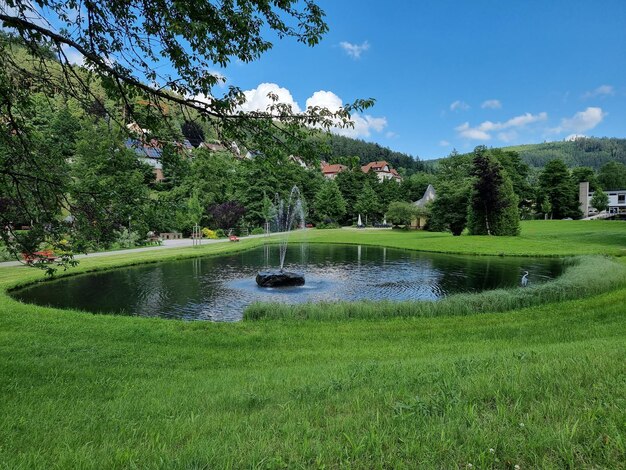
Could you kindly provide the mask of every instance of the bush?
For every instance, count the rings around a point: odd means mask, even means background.
[[[210,230],[210,229],[206,227],[202,229],[202,233],[205,238],[210,239],[215,239],[219,238],[217,233],[215,232],[217,231]]]
[[[328,222],[321,222],[316,225],[317,230],[318,229],[334,229],[342,227],[338,224],[338,223],[330,221]]]
[[[215,233],[218,238],[222,238],[226,237],[226,233],[222,229],[219,229],[215,230]]]
[[[251,232],[252,235],[261,235],[265,233],[265,231],[264,229],[260,227],[255,227]]]
[[[131,248],[139,245],[141,239],[140,235],[136,232],[130,231],[126,228],[114,232],[115,234],[115,244],[122,248]]]
[[[416,208],[412,203],[402,202],[397,201],[395,202],[391,202],[387,211],[386,216],[387,221],[392,223],[394,225],[403,225],[408,227],[416,216]]]

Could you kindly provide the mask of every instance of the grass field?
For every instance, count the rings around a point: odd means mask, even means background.
[[[187,323],[154,319],[92,315],[20,304],[7,297],[6,288],[43,276],[26,268],[0,269],[0,430],[0,468],[302,468],[306,467],[401,468],[520,468],[626,468],[626,288],[622,287],[600,295],[503,312],[453,316],[318,321],[264,320],[234,324]],[[305,234],[309,241],[355,242],[434,251],[492,254],[572,255],[595,254],[626,255],[626,224],[607,222],[554,222],[523,222],[521,238],[453,237],[442,234],[365,231],[316,231]],[[245,248],[263,241],[243,241],[239,243],[88,259],[82,262],[79,271]]]

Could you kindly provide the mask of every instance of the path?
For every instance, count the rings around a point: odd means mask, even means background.
[[[174,248],[189,247],[193,246],[193,240],[189,238],[173,240],[164,240],[161,245],[142,247],[120,250],[96,252],[87,254],[79,254],[74,256],[75,259],[90,258],[96,257],[139,252],[144,251],[158,250]],[[202,239],[202,246],[210,244],[230,242],[229,238],[221,238],[219,239]],[[21,266],[25,266],[25,264],[19,261],[9,261],[7,262],[0,262],[0,267]],[[242,240],[249,239],[266,237],[266,234],[262,234],[258,235],[250,235],[245,237],[241,237]],[[268,236],[274,236],[279,235],[282,233],[273,233]]]

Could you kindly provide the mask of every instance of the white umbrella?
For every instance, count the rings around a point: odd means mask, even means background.
[[[359,213],[357,226],[360,226],[358,227],[362,226],[362,221],[361,216]]]

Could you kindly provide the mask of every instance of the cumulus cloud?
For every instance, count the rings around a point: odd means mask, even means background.
[[[268,95],[272,94],[277,96],[280,103],[291,105],[293,112],[302,112],[298,104],[294,99],[289,90],[274,83],[261,83],[255,89],[243,91],[246,101],[239,109],[244,112],[257,111],[265,112],[270,105],[275,104]]]
[[[615,94],[614,87],[610,85],[602,85],[597,88],[591,91],[586,92],[581,96],[585,99],[592,98],[596,97],[611,96]]]
[[[563,118],[559,127],[552,130],[556,133],[567,132],[580,133],[594,128],[603,121],[607,114],[599,107],[588,107],[586,110],[575,113],[571,118]]]
[[[370,46],[369,41],[364,41],[361,45],[351,43],[346,41],[342,41],[339,45],[348,55],[354,59],[359,59],[362,53],[369,50]]]
[[[247,100],[238,110],[246,112],[255,111],[267,111],[267,107],[274,103],[267,94],[276,94],[280,103],[291,105],[294,112],[298,113],[303,112],[289,90],[274,83],[262,83],[257,88],[243,92]],[[372,132],[382,132],[387,126],[387,119],[383,117],[377,117],[353,113],[350,118],[355,127],[342,128],[336,127],[331,131],[337,134],[350,137],[369,137]],[[332,112],[338,111],[343,105],[342,99],[331,91],[320,90],[315,92],[306,100],[305,108],[320,107],[325,108]],[[202,96],[195,99],[202,100]]]
[[[354,123],[354,127],[341,128],[337,127],[333,129],[333,133],[349,137],[369,137],[373,131],[380,132],[387,127],[387,119],[384,117],[374,117],[370,115],[361,115],[357,113],[353,113],[350,120]],[[323,91],[321,90],[314,93],[311,97],[306,100],[306,108],[317,106],[323,107],[333,112],[338,110],[343,104],[342,99],[334,93],[330,91]],[[392,133],[392,136],[396,135]]]
[[[486,109],[499,109],[503,106],[502,105],[500,101],[496,99],[485,100],[481,105],[481,108]]]
[[[547,120],[547,112],[542,112],[537,114],[526,113],[522,115],[514,117],[504,122],[499,122],[485,121],[475,127],[471,127],[468,121],[455,128],[461,137],[474,140],[488,140],[492,137],[490,132],[509,130],[508,132],[501,132],[497,135],[499,139],[507,142],[516,138],[518,133],[511,129],[521,128],[533,123]]]
[[[463,101],[459,100],[457,100],[452,103],[451,103],[449,107],[451,111],[463,110],[467,110],[471,107],[468,104]]]
[[[306,108],[315,107],[317,106],[326,108],[333,112],[337,111],[343,104],[341,98],[334,93],[333,92],[320,90],[315,92],[312,96],[307,99],[306,104]]]
[[[575,134],[571,134],[566,137],[565,136],[565,141],[574,141],[587,138],[587,136],[582,134],[578,134],[574,133]]]

